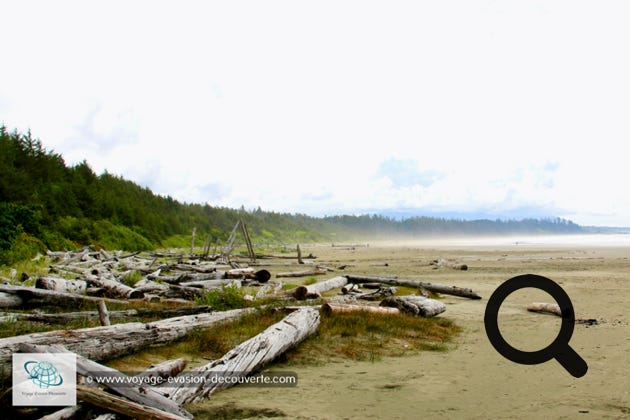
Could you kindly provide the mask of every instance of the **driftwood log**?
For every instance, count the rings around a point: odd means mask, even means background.
[[[118,413],[131,418],[154,420],[184,420],[190,418],[173,414],[153,407],[148,405],[139,404],[103,391],[98,388],[89,387],[84,385],[77,385],[77,399],[106,410]]]
[[[119,282],[112,278],[105,276],[99,276],[85,273],[84,276],[90,285],[100,288],[105,289],[108,297],[113,298],[140,299],[144,298],[144,293]]]
[[[291,347],[297,344],[316,331],[320,321],[319,312],[313,308],[302,308],[292,313],[279,322],[269,327],[261,333],[235,347],[219,359],[186,374],[195,377],[203,376],[207,378],[215,377],[246,376],[258,370],[279,356]],[[219,389],[234,385],[230,383],[216,383],[219,381],[201,381],[200,386],[182,385],[172,388],[164,388],[160,390],[167,393],[171,399],[181,404],[197,401]],[[186,383],[184,377],[182,383]],[[180,378],[187,375],[180,375]]]
[[[329,302],[322,305],[322,310],[325,314],[329,315],[335,313],[344,313],[362,311],[381,314],[400,314],[400,310],[394,307],[371,306],[367,305],[343,304],[338,304]]]
[[[398,279],[394,277],[364,276],[352,275],[347,275],[348,281],[356,283],[370,283],[377,282],[395,286],[402,286],[419,288],[423,288],[429,291],[473,299],[480,299],[482,298],[469,288],[463,288],[455,286],[449,286],[413,280],[408,280]]]
[[[154,378],[164,380],[170,377],[174,377],[183,371],[187,365],[187,361],[183,358],[168,360],[155,365],[150,366],[148,369],[134,376],[145,380],[149,383],[154,383],[155,381],[150,380]]]
[[[307,296],[318,296],[322,293],[333,289],[342,287],[346,285],[348,281],[347,277],[339,276],[340,277],[335,277],[325,281],[304,286],[304,285],[298,287],[289,291],[289,294],[299,300],[307,299]]]
[[[118,311],[109,311],[109,319],[119,318],[142,317],[151,317],[158,316],[162,318],[166,318],[212,312],[213,309],[209,306],[183,306],[183,307],[167,309],[154,309],[142,308]],[[0,322],[5,318],[8,320],[21,320],[48,323],[62,323],[73,320],[89,318],[97,318],[101,316],[98,311],[80,311],[82,312],[56,313],[7,313],[4,317],[0,317]]]
[[[74,308],[87,302],[92,303],[97,303],[100,299],[92,297],[71,293],[58,292],[30,287],[26,287],[7,285],[0,285],[0,302],[2,302],[2,295],[7,294],[20,298],[20,301],[14,299],[7,302],[22,302],[18,306],[40,306],[49,305]],[[112,300],[106,299],[106,302],[113,303],[128,304],[128,301],[118,300]]]
[[[99,316],[99,320],[100,320],[102,326],[109,326],[111,325],[109,317],[109,314],[105,303],[103,300],[99,300],[97,304],[97,308]]]
[[[2,291],[0,294],[0,308],[4,308],[19,307],[24,305],[24,301],[21,297],[16,294],[9,293]]]
[[[440,258],[442,259],[437,259],[430,262],[431,263],[429,264],[434,266],[434,268],[444,267],[451,268],[451,269],[464,271],[468,270],[468,266],[466,264],[457,262],[455,261],[444,259]]]
[[[551,314],[562,317],[562,312],[558,304],[546,303],[539,302],[535,302],[527,306],[527,310],[533,312],[546,313]]]
[[[84,294],[87,288],[87,283],[83,280],[69,280],[58,277],[48,276],[42,276],[36,281],[35,288],[50,290],[60,292],[75,293]]]
[[[0,339],[0,365],[10,365],[12,354],[18,350],[20,343],[50,345],[57,344],[62,345],[69,350],[96,361],[106,360],[139,351],[149,346],[166,344],[183,337],[197,328],[206,328],[221,322],[232,320],[252,311],[254,309],[236,309],[234,310],[170,318],[148,323],[136,322],[73,330],[66,330],[29,334],[4,338]],[[11,371],[2,373],[9,375]]]
[[[403,312],[417,316],[428,317],[433,317],[445,311],[446,307],[444,303],[437,300],[427,298],[420,296],[406,295],[408,296],[390,297],[386,298],[381,302],[381,306],[397,308]]]
[[[319,268],[314,268],[316,269],[293,272],[287,272],[277,273],[275,278],[300,277],[311,276],[327,274],[328,270],[327,269]]]

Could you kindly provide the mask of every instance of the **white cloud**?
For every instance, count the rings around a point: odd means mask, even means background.
[[[619,182],[630,175],[625,159],[629,134],[630,59],[625,52],[630,33],[626,20],[630,5],[619,0],[595,5],[588,2],[331,2],[115,2],[108,3],[4,1],[0,39],[11,39],[3,45],[4,64],[0,69],[0,120],[11,128],[27,129],[72,162],[87,159],[97,172],[107,169],[177,198],[228,206],[326,214],[359,209],[409,207],[454,211],[526,208],[548,209],[583,223],[630,224],[630,200],[620,192]],[[401,162],[404,170],[394,173],[390,163]]]

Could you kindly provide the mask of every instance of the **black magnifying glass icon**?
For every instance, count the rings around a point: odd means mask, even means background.
[[[525,274],[508,279],[496,289],[488,301],[484,317],[484,322],[487,336],[494,347],[502,356],[516,363],[530,365],[542,363],[554,358],[573,376],[577,378],[584,376],[588,369],[588,365],[569,345],[569,341],[572,336],[575,324],[575,316],[573,306],[569,297],[561,286],[550,279],[543,276],[531,274]],[[548,346],[540,350],[531,352],[518,350],[505,341],[500,332],[498,324],[498,315],[499,309],[504,300],[512,293],[523,288],[535,288],[543,290],[553,297],[561,308],[562,318],[561,328],[555,340]]]

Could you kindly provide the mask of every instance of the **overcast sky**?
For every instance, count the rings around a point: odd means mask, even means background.
[[[581,224],[630,226],[630,155],[630,1],[314,1],[196,1],[0,1],[0,121],[10,129],[28,130],[72,164],[86,159],[97,173],[107,170],[184,201],[318,215],[396,209],[412,210],[419,214],[434,212],[526,216],[564,216]]]

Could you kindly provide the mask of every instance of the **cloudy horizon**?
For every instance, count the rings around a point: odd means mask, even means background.
[[[630,178],[630,165],[626,164],[630,125],[630,58],[627,54],[629,4],[622,1],[595,3],[576,1],[536,2],[455,1],[447,2],[288,2],[159,2],[1,1],[3,24],[0,28],[5,65],[0,66],[0,122],[10,130],[30,131],[48,148],[62,154],[69,165],[86,160],[98,174],[106,170],[181,201],[314,215],[375,212],[428,214],[475,214],[502,217],[564,217],[582,225],[630,226],[630,195],[623,192],[623,180]]]

